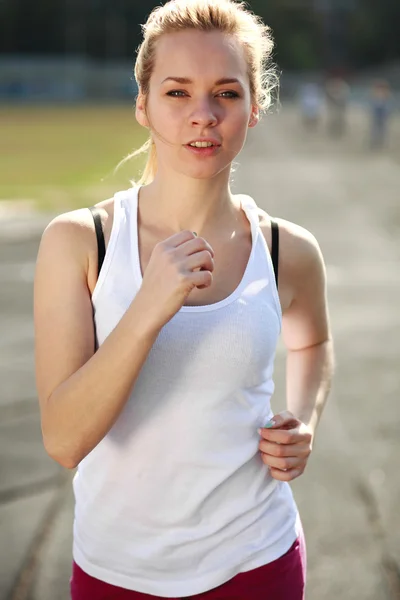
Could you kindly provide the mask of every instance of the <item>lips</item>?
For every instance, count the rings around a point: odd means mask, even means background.
[[[221,144],[218,140],[210,138],[199,138],[192,140],[186,144],[192,147],[197,147],[191,145],[196,143],[203,144],[212,144],[212,146],[217,146],[215,147],[221,146]],[[201,147],[208,147],[206,146],[198,146]]]

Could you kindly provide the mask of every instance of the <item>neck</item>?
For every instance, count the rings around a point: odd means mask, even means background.
[[[229,186],[229,179],[230,171],[211,179],[195,179],[172,174],[167,176],[158,174],[153,182],[140,190],[140,202],[142,214],[156,214],[158,220],[166,230],[170,230],[171,234],[184,230],[189,230],[201,235],[217,226],[222,222],[234,216],[237,211]]]

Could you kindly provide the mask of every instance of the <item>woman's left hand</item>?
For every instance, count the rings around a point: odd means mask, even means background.
[[[303,473],[312,449],[313,434],[311,428],[299,420],[290,411],[284,411],[274,416],[268,424],[263,428],[259,430],[261,438],[259,445],[262,461],[269,467],[272,478],[282,481],[291,481]]]

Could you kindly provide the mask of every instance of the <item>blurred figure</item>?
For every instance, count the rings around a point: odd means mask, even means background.
[[[309,82],[303,85],[300,90],[300,108],[304,127],[309,130],[313,130],[317,128],[322,117],[323,105],[323,98],[319,84]]]
[[[349,99],[350,89],[348,84],[341,77],[335,77],[327,80],[325,91],[326,93],[326,99],[328,114],[328,132],[333,137],[339,137],[345,134],[347,126],[347,110]]]
[[[385,144],[387,140],[389,118],[392,111],[392,96],[389,83],[385,80],[378,80],[373,83],[371,90],[370,101],[371,127],[371,132],[370,145],[372,149],[381,149]]]

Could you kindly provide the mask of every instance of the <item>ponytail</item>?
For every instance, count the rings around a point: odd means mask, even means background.
[[[146,185],[150,183],[154,180],[157,170],[157,156],[156,147],[151,137],[144,145],[140,150],[145,151],[145,149],[148,153],[146,164],[139,182],[140,185]]]
[[[117,165],[114,172],[118,170],[121,166],[130,160],[139,156],[144,153],[147,153],[147,159],[142,175],[136,185],[146,185],[150,183],[154,180],[157,170],[157,158],[156,147],[151,136],[140,148],[127,156]],[[133,181],[130,183],[134,184],[137,183]]]

